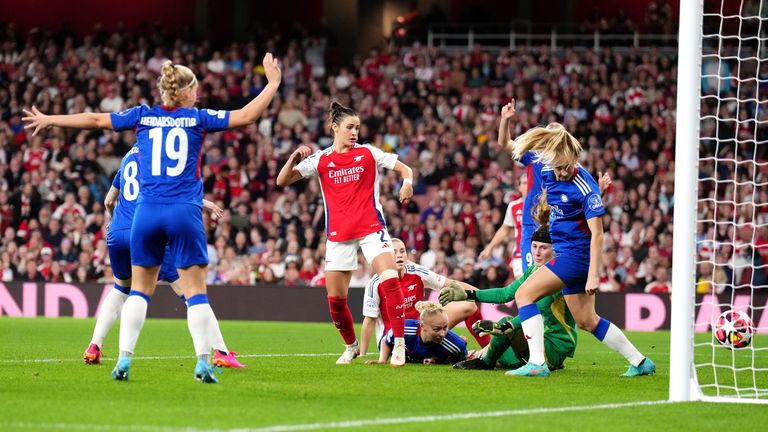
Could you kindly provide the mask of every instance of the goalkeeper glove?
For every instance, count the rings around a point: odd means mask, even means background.
[[[473,331],[480,336],[492,335],[493,336],[503,336],[511,333],[515,331],[515,329],[511,322],[508,321],[501,324],[499,324],[490,320],[481,320],[475,322],[472,327]]]
[[[474,295],[470,296],[468,291],[464,290],[461,286],[452,283],[447,286],[441,289],[439,296],[439,300],[442,306],[444,306],[452,302],[463,301],[467,300],[474,301],[475,299]]]

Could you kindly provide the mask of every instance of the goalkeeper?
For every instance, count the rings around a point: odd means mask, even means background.
[[[528,357],[528,345],[522,330],[519,317],[504,317],[497,323],[487,320],[478,321],[472,326],[475,332],[493,335],[485,355],[481,358],[474,358],[457,363],[454,367],[460,369],[494,369],[497,363],[502,367],[513,370],[526,364]],[[562,293],[558,292],[543,298],[536,302],[544,321],[544,335],[545,357],[551,371],[562,368],[566,357],[573,357],[577,339],[575,321],[566,305]],[[440,291],[439,299],[442,305],[457,301],[472,301],[488,303],[503,304],[514,300],[516,292],[531,274],[554,257],[548,226],[543,224],[533,233],[531,249],[534,265],[528,268],[522,276],[506,287],[482,290],[466,290],[456,284],[451,284]]]

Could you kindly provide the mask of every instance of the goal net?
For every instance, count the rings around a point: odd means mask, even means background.
[[[768,297],[768,123],[768,0],[682,0],[680,13],[679,82],[675,210],[675,243],[674,247],[670,387],[670,398],[674,400],[701,400],[768,403],[768,315],[765,311]],[[711,329],[720,314],[730,310],[744,312],[752,319],[754,332],[750,345],[735,350],[717,341]],[[692,349],[680,348],[679,344],[690,345]]]

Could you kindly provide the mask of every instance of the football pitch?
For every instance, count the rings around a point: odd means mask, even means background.
[[[148,319],[140,339],[128,382],[114,382],[110,375],[117,355],[117,325],[106,340],[102,366],[85,366],[80,358],[90,338],[94,320],[0,318],[0,430],[187,431],[293,431],[316,430],[381,431],[404,430],[477,431],[572,430],[609,431],[638,430],[754,430],[768,423],[767,405],[694,403],[668,403],[669,332],[628,333],[633,342],[656,362],[659,370],[653,377],[620,378],[626,367],[624,359],[581,331],[576,356],[548,379],[509,378],[500,371],[459,371],[447,366],[408,365],[398,370],[382,365],[368,366],[362,358],[345,367],[333,364],[344,347],[331,323],[220,322],[227,344],[249,368],[241,370],[224,369],[219,385],[202,385],[193,379],[192,345],[185,321]]]

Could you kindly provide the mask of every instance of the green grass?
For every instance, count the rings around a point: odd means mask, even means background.
[[[79,359],[91,335],[93,320],[60,319],[16,319],[0,317],[0,430],[165,430],[256,429],[273,426],[474,413],[474,418],[391,424],[365,424],[349,429],[362,431],[425,430],[457,431],[540,430],[544,427],[566,430],[614,431],[631,430],[754,430],[755,425],[768,423],[768,409],[763,405],[743,405],[734,410],[720,409],[734,406],[698,403],[650,405],[540,413],[508,411],[588,406],[664,400],[668,397],[669,341],[667,332],[628,334],[638,348],[656,361],[659,371],[655,376],[632,379],[618,378],[625,369],[625,360],[583,332],[575,358],[566,361],[566,368],[547,379],[516,379],[503,376],[503,371],[458,371],[446,366],[409,365],[402,369],[365,365],[359,360],[347,367],[333,364],[342,348],[338,334],[330,324],[256,322],[221,322],[229,347],[241,353],[246,370],[225,370],[218,385],[202,385],[193,380],[192,342],[183,320],[147,320],[135,355],[165,357],[160,359],[134,359],[129,382],[114,382],[110,377],[117,348],[117,327],[106,341],[104,365],[87,367]],[[325,354],[320,356],[250,357],[255,354]],[[339,430],[342,425],[330,425],[321,430]],[[495,411],[506,411],[494,417],[481,414]],[[39,362],[35,359],[62,359]],[[298,430],[290,427],[271,430]]]

